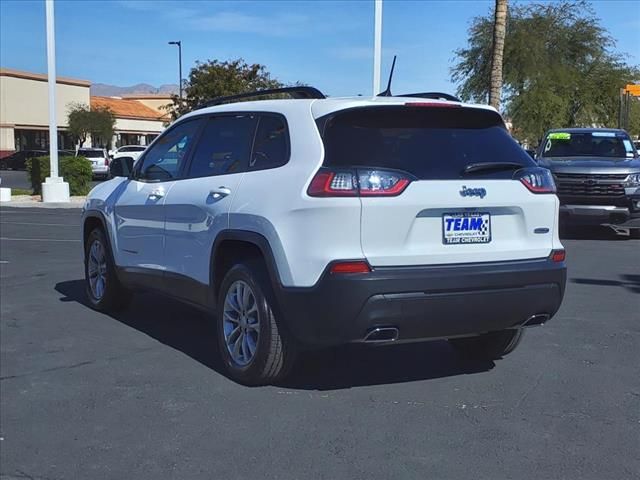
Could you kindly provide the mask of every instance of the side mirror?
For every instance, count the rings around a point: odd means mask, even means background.
[[[128,177],[132,174],[134,160],[130,157],[120,157],[115,159],[110,163],[109,170],[111,177]]]

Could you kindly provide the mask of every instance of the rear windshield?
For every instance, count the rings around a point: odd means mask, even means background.
[[[410,107],[394,106],[360,108],[344,111],[324,119],[325,165],[334,167],[363,166],[394,169],[406,171],[421,179],[453,179],[466,178],[463,171],[466,166],[477,163],[497,162],[518,163],[525,167],[535,166],[533,160],[511,137],[498,114],[489,110],[465,108]],[[481,177],[511,178],[513,171],[489,170],[475,175]],[[323,119],[319,119],[319,124],[322,130]]]
[[[82,156],[88,158],[102,158],[104,157],[104,153],[102,151],[98,150],[79,150],[78,152],[78,156]]]
[[[542,157],[592,157],[625,158],[634,158],[634,149],[631,141],[627,135],[621,132],[604,132],[600,131],[588,132],[562,132],[558,131],[549,133],[543,143],[543,148],[541,154]]]

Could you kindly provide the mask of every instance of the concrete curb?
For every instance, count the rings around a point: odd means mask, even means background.
[[[5,202],[0,202],[0,206],[5,207],[32,208],[82,208],[86,200],[86,196],[74,196],[70,197],[70,202],[59,203],[55,202],[47,203],[43,203],[40,196],[18,195],[11,197],[11,201]]]

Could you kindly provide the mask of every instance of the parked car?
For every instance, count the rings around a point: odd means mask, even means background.
[[[545,136],[539,148],[537,155],[538,164],[551,170],[558,186],[558,194],[560,201],[561,222],[568,225],[595,225],[600,224],[613,225],[619,228],[640,225],[640,157],[626,131],[615,129],[573,128],[550,130]],[[640,229],[632,228],[632,236],[638,236]]]
[[[126,145],[118,148],[114,150],[109,152],[109,156],[112,158],[122,154],[126,154],[136,159],[137,159],[143,151],[148,147],[139,145]]]
[[[51,153],[47,150],[23,150],[14,153],[4,158],[0,159],[0,170],[26,170],[26,163],[29,159],[43,156],[47,156]],[[69,156],[73,156],[75,152],[67,150],[58,150],[58,157]]]
[[[49,153],[48,151],[40,150],[21,150],[23,151],[18,151],[4,158],[0,159],[0,170],[26,170],[26,162],[28,159],[48,155]]]
[[[519,344],[525,327],[543,324],[557,312],[565,292],[565,253],[557,229],[558,200],[550,171],[539,167],[510,136],[500,115],[493,108],[427,97],[326,98],[313,87],[294,87],[271,92],[294,95],[295,99],[249,101],[255,93],[223,99],[180,118],[139,158],[130,177],[117,177],[94,188],[87,198],[82,217],[86,289],[91,306],[105,312],[124,307],[133,289],[152,289],[215,313],[219,351],[230,378],[246,384],[271,383],[286,375],[300,350],[352,343],[385,344],[447,338],[462,353],[495,360],[511,352]]]
[[[77,156],[81,156],[86,158],[91,162],[92,170],[94,178],[98,177],[105,178],[109,177],[109,158],[105,148],[82,148],[77,151]]]

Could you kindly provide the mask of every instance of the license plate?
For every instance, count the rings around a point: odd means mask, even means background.
[[[91,161],[91,162],[93,166],[97,166],[98,164],[98,162],[96,161]]]
[[[489,243],[491,240],[491,218],[489,213],[477,212],[461,212],[459,213],[447,213],[442,215],[443,225],[443,244],[449,244]]]

